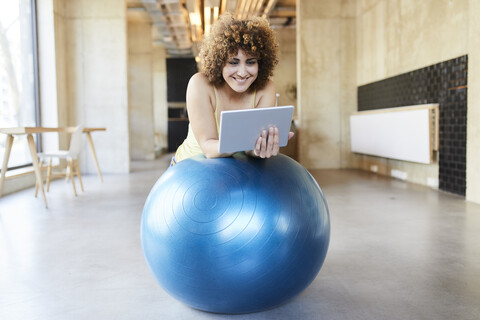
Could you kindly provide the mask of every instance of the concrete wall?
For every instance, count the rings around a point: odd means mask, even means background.
[[[379,0],[375,1],[359,1],[357,8],[357,85],[365,84],[421,68],[466,54],[469,56],[468,93],[467,156],[467,189],[466,200],[480,202],[480,151],[480,142],[478,132],[480,117],[480,102],[479,98],[480,86],[480,41],[480,25],[476,18],[480,12],[478,1],[464,0],[449,1],[445,0],[426,1],[404,0]],[[408,181],[426,185],[429,178],[438,178],[438,162],[428,165],[423,165],[364,156],[354,157],[359,166],[367,170],[373,165],[378,165],[380,172],[387,174],[394,168],[408,173]]]
[[[404,0],[374,0],[369,1],[358,1],[357,12],[357,36],[358,46],[357,63],[358,67],[357,80],[358,85],[361,85],[427,66],[457,57],[467,53],[468,43],[468,0],[458,0],[454,1],[442,0],[426,1]]]
[[[279,46],[279,63],[274,72],[273,80],[275,84],[278,95],[278,106],[292,105],[295,107],[294,112],[294,119],[297,123],[298,108],[297,107],[297,93],[296,48],[296,28],[283,28],[275,30],[276,36]],[[298,131],[294,128],[292,128],[297,134],[289,141],[287,146],[280,149],[280,152],[298,161]]]
[[[468,48],[469,60],[468,89],[467,134],[467,180],[466,199],[473,202],[480,203],[480,110],[480,22],[479,18],[480,10],[480,2],[476,0],[468,0]]]
[[[417,183],[427,185],[429,178],[438,179],[438,162],[428,165],[424,165],[366,156],[356,156],[349,152],[348,116],[356,110],[356,88],[361,85],[380,80],[464,55],[469,54],[467,149],[467,190],[466,199],[475,202],[480,202],[480,143],[479,134],[480,108],[480,24],[476,18],[480,12],[480,4],[474,0],[460,0],[454,1],[376,0],[340,1],[330,0],[307,0],[297,2],[297,32],[299,103],[302,135],[300,157],[304,165],[309,168],[358,167],[367,170],[375,166],[379,173],[389,174],[392,168],[408,173],[408,180]]]
[[[294,45],[296,42],[296,28],[287,28],[276,31],[276,37],[279,44],[279,63],[274,73],[273,79],[276,86],[276,90],[279,94],[278,105],[292,105],[296,106],[297,102],[296,95],[297,80],[296,73],[296,46]]]
[[[124,1],[110,0],[67,0],[63,1],[57,0],[57,4],[64,3],[63,27],[65,31],[64,44],[58,44],[61,48],[65,48],[66,87],[67,121],[69,125],[83,124],[90,127],[107,127],[107,132],[97,132],[92,134],[102,172],[107,173],[128,173],[130,168],[129,138],[127,100],[127,70],[126,9]],[[80,161],[82,173],[97,173],[89,150],[86,143]],[[57,49],[57,53],[61,53],[63,49]]]
[[[167,99],[167,85],[166,62],[167,53],[165,47],[154,45],[153,50],[153,104],[154,120],[155,142],[155,150],[157,153],[167,149],[168,112]]]
[[[128,25],[128,79],[129,101],[130,141],[131,158],[134,160],[141,160],[154,159],[155,155],[154,150],[154,123],[153,100],[153,52],[151,32],[151,22],[147,21],[129,20]]]
[[[356,77],[355,60],[356,56],[355,25],[355,1],[317,0],[297,1],[297,64],[298,106],[300,129],[300,160],[304,166],[310,169],[348,167],[351,163],[351,157],[349,145],[349,138],[348,115],[356,109]]]

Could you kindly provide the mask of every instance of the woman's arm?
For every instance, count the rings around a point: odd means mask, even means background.
[[[187,87],[186,102],[190,123],[195,137],[206,158],[228,157],[233,154],[218,153],[219,144],[217,128],[215,116],[215,97],[212,86],[203,74],[197,72],[190,80]]]

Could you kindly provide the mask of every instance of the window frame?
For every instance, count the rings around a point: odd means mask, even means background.
[[[34,115],[36,127],[37,126],[41,125],[40,91],[39,76],[38,48],[37,18],[37,0],[30,0],[31,14],[31,31],[30,29],[32,40],[32,55],[33,61],[32,65],[33,69],[33,86],[34,109],[35,115]],[[32,162],[28,162],[22,165],[12,166],[7,166],[7,171],[29,167],[30,167],[34,164]],[[35,139],[36,148],[37,152],[42,152],[42,139],[41,135],[37,135],[37,139]],[[0,170],[1,173],[1,167]]]

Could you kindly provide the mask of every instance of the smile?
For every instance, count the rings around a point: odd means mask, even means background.
[[[251,77],[242,78],[232,77],[236,82],[243,83],[247,82],[250,78]]]

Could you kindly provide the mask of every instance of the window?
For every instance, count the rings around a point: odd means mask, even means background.
[[[38,120],[37,77],[36,67],[35,0],[9,0],[0,2],[0,128],[4,128],[24,126],[37,126]],[[17,136],[14,140],[14,144],[11,151],[8,167],[13,168],[31,164],[31,157],[28,150],[26,136]],[[2,161],[5,150],[6,135],[0,133],[0,161]]]

